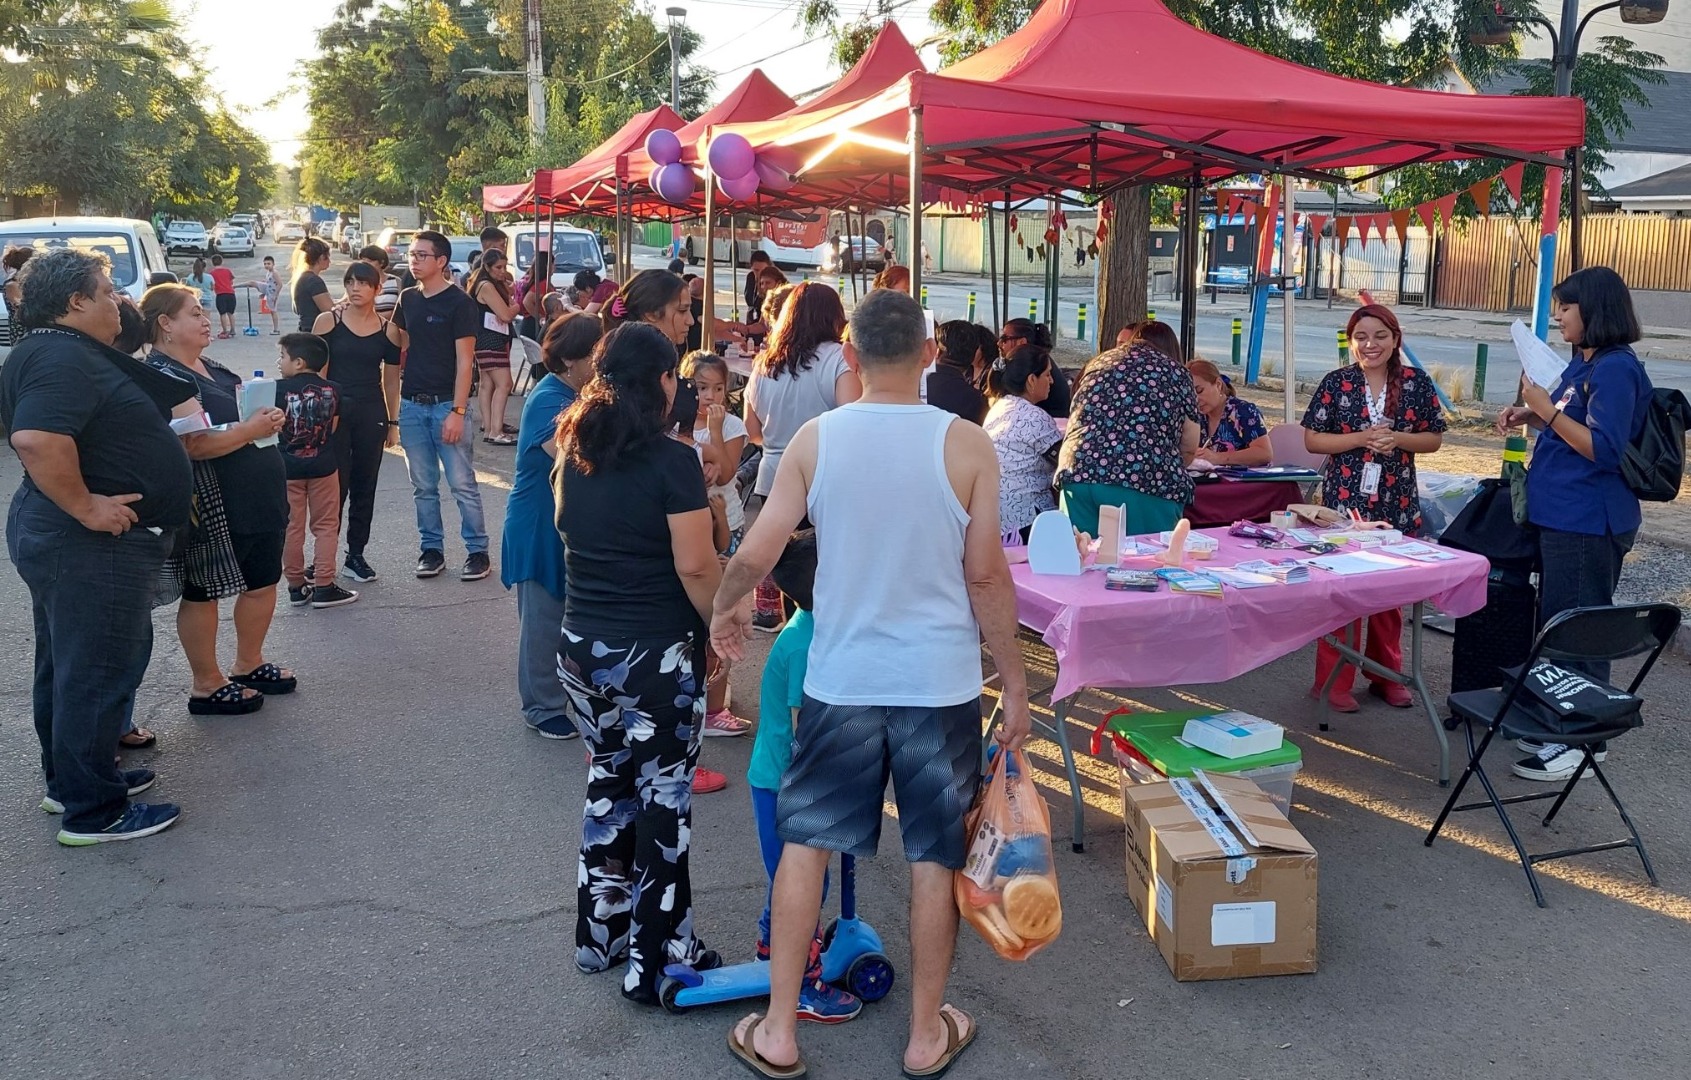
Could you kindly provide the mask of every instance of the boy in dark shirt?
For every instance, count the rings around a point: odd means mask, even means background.
[[[290,512],[283,554],[283,567],[291,604],[327,608],[355,602],[359,594],[340,587],[335,580],[341,506],[338,443],[334,436],[340,422],[340,387],[320,377],[330,358],[325,340],[313,334],[290,333],[279,340],[277,404],[287,415],[278,438],[286,469]],[[305,570],[304,544],[308,525],[315,540],[315,572],[309,585]]]

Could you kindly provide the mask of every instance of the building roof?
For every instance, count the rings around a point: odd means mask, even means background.
[[[1642,153],[1691,153],[1691,71],[1659,70],[1665,82],[1643,87],[1650,100],[1648,105],[1630,107],[1631,128],[1614,141],[1613,150]],[[1521,74],[1511,73],[1495,77],[1481,85],[1481,94],[1512,94],[1526,91],[1527,81]]]
[[[1612,200],[1620,200],[1654,198],[1691,198],[1691,163],[1611,189],[1608,196]]]

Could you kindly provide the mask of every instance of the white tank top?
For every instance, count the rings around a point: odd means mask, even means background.
[[[970,517],[954,493],[943,462],[946,433],[955,416],[932,406],[852,403],[818,417],[818,460],[806,507],[817,532],[818,562],[814,591],[815,628],[804,686],[808,696],[828,704],[938,707],[956,705],[979,697],[982,686],[979,628],[972,610],[963,568],[964,535]]]

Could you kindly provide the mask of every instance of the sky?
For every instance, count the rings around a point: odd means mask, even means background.
[[[285,7],[272,9],[257,28],[252,7],[238,0],[173,0],[189,37],[203,47],[209,80],[230,105],[245,111],[254,130],[271,144],[275,160],[293,163],[306,127],[305,100],[299,77],[304,62],[316,53],[316,31],[330,20],[338,0],[291,0]],[[829,59],[826,39],[808,43],[796,24],[797,0],[673,0],[688,11],[688,24],[703,33],[704,42],[695,59],[718,71],[717,93],[727,93],[761,60],[765,74],[792,96],[824,87],[840,74]],[[1664,55],[1668,69],[1691,70],[1691,0],[1673,0],[1665,21],[1654,26],[1622,26],[1615,11],[1595,18],[1588,39],[1604,33],[1624,34],[1648,50]],[[908,37],[918,44],[934,32],[926,17],[927,0],[918,0],[899,10],[898,21]],[[1525,55],[1546,55],[1548,44],[1543,37],[1523,42]],[[1545,0],[1543,6],[1554,22],[1561,5]],[[856,0],[840,0],[847,15],[857,10]],[[670,7],[672,0],[660,0],[654,8]],[[934,49],[923,51],[931,65]]]
[[[254,8],[237,0],[173,0],[188,37],[202,47],[209,81],[231,106],[245,111],[251,128],[271,144],[276,161],[294,163],[306,128],[305,97],[298,77],[305,61],[316,54],[316,31],[329,22],[339,0],[295,0],[268,10],[261,28],[255,28]],[[797,0],[659,0],[656,10],[678,5],[688,10],[688,24],[703,34],[703,44],[693,59],[718,71],[717,93],[727,93],[756,65],[790,96],[825,87],[841,74],[831,63],[826,39],[805,44],[805,36],[796,24]],[[918,0],[900,11],[897,22],[914,43],[931,35],[925,0]],[[841,0],[847,14],[858,10],[856,0]],[[932,64],[932,48],[924,52]],[[760,65],[751,62],[771,57]]]

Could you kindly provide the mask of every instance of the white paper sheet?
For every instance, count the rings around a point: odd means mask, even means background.
[[[1515,320],[1511,326],[1511,337],[1526,376],[1533,384],[1551,391],[1559,382],[1570,361],[1534,335],[1521,320]]]

